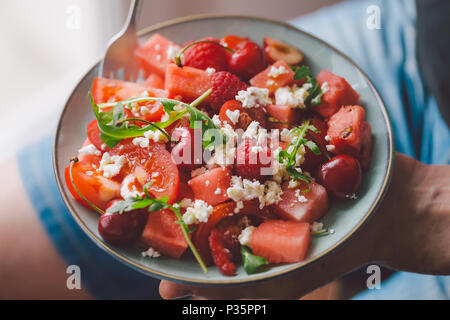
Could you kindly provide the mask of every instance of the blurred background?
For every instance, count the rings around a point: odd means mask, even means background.
[[[60,112],[71,90],[88,69],[101,59],[110,38],[121,29],[128,11],[129,0],[42,0],[38,2],[31,0],[0,1],[0,32],[1,36],[0,69],[3,76],[0,79],[1,96],[0,111],[2,122],[0,129],[0,162],[12,156],[21,146],[41,136],[54,128]],[[338,0],[317,0],[313,1],[299,0],[226,0],[191,0],[187,1],[175,0],[145,0],[143,6],[139,23],[140,28],[170,19],[194,14],[211,13],[227,13],[253,15],[286,21],[340,1]]]

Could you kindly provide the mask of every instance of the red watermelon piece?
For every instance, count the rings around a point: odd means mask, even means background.
[[[148,87],[155,88],[163,90],[165,87],[165,85],[164,78],[155,73],[151,73],[147,78],[145,82],[145,85]]]
[[[203,70],[187,66],[179,67],[174,64],[168,64],[165,79],[165,88],[171,98],[172,97],[181,96],[184,101],[193,101],[210,88],[209,75]]]
[[[315,108],[316,111],[324,117],[329,117],[338,111],[341,106],[346,105],[354,105],[359,103],[359,95],[344,78],[338,76],[326,70],[322,70],[317,77],[318,81],[321,87],[325,81],[328,83],[329,90],[323,94],[322,103]]]
[[[286,86],[294,82],[294,76],[295,72],[283,60],[279,60],[256,75],[250,80],[250,85],[261,88],[266,88],[269,90],[269,94],[273,94],[278,88]],[[277,68],[283,67],[286,71],[286,73],[282,73],[275,77],[270,75],[272,67]]]
[[[192,188],[196,200],[197,199],[202,200],[213,206],[223,202],[229,199],[227,191],[231,184],[231,169],[218,167],[210,170],[200,175],[195,177],[188,181],[188,185]]]
[[[289,183],[287,181],[282,187],[283,192],[282,196],[282,200],[273,206],[273,209],[277,215],[284,219],[293,220],[300,222],[306,222],[311,223],[315,221],[318,221],[324,216],[328,209],[328,198],[326,190],[323,186],[313,181],[310,183],[308,192],[302,192],[308,189],[307,183],[303,181],[299,181],[299,185],[295,188],[288,188]]]
[[[348,105],[343,107],[328,120],[328,129],[327,133],[330,139],[330,144],[335,146],[334,154],[346,153],[356,156],[360,153],[361,148],[363,131],[362,130],[364,121],[365,113],[364,109],[358,105]]]
[[[178,219],[174,213],[168,209],[150,213],[148,217],[147,223],[142,234],[142,239],[147,245],[161,253],[161,254],[179,259],[188,246],[188,244],[183,234],[181,227],[177,222]]]
[[[144,71],[147,76],[153,73],[158,75],[164,78],[167,66],[170,62],[170,57],[168,54],[171,46],[176,50],[181,50],[175,43],[164,37],[159,34],[155,34],[146,41],[143,46],[139,47],[135,52],[136,57],[137,57],[141,67]]]
[[[254,255],[261,256],[267,259],[269,263],[295,263],[305,259],[310,243],[310,226],[308,223],[292,221],[276,220],[267,220],[257,227],[250,236],[250,245]]]

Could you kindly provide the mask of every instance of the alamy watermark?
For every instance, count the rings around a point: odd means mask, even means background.
[[[366,25],[369,30],[377,30],[381,29],[381,10],[379,6],[375,5],[371,5],[367,7],[366,11],[367,15],[369,15],[366,21]]]
[[[80,290],[81,288],[81,270],[79,266],[77,265],[69,265],[66,270],[66,273],[69,274],[69,275],[66,281],[66,285],[69,290]]]
[[[76,5],[69,5],[66,9],[66,16],[67,14],[66,23],[66,27],[70,30],[80,30],[81,28],[81,10],[80,6]]]
[[[377,289],[377,290],[381,289],[381,268],[377,265],[369,265],[366,270],[366,272],[369,276],[366,281],[366,285],[369,290],[372,290]]]

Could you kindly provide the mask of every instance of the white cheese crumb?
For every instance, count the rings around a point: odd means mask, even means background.
[[[217,188],[214,193],[216,195],[220,195],[221,193],[221,189],[219,188]]]
[[[256,228],[253,226],[249,226],[244,229],[243,229],[241,233],[238,237],[238,239],[241,245],[245,246],[249,246],[250,243],[250,239],[251,235]]]
[[[208,75],[211,75],[216,72],[216,69],[211,67],[209,67],[205,70]]]
[[[259,122],[255,121],[252,121],[249,125],[246,130],[242,136],[242,139],[254,139],[258,134],[260,127]]]
[[[120,171],[122,167],[125,162],[125,158],[123,155],[119,156],[115,155],[114,156],[110,156],[108,152],[105,152],[102,157],[100,164],[99,170],[103,171],[103,176],[107,178],[111,178],[117,175]]]
[[[268,76],[271,77],[276,78],[280,75],[285,74],[290,72],[282,65],[278,67],[278,68],[274,66],[273,65],[269,71]]]
[[[142,106],[140,109],[140,113],[143,115],[147,114],[149,111],[149,110],[146,106]]]
[[[145,138],[150,139],[151,139],[156,142],[164,142],[164,143],[168,141],[167,137],[160,131],[158,130],[154,131],[150,130],[145,132],[144,133]]]
[[[322,230],[323,230],[323,223],[319,222],[313,222],[310,228],[312,232],[316,232]]]
[[[238,176],[232,176],[231,182],[231,186],[227,189],[227,193],[230,198],[236,202],[245,201],[247,200],[258,199],[260,203],[260,208],[263,208],[264,206],[273,204],[278,202],[281,200],[282,190],[280,184],[275,181],[268,180],[263,184],[256,180],[251,181]]]
[[[273,85],[275,83],[274,80],[270,79],[268,81],[267,79],[266,85]]]
[[[304,203],[308,201],[308,200],[305,196],[300,194],[301,190],[299,189],[298,188],[295,192],[295,196],[297,197],[297,201],[301,203]]]
[[[193,204],[192,200],[188,198],[185,198],[181,200],[179,204],[181,208],[185,208],[185,209],[192,206]]]
[[[267,105],[273,103],[269,97],[269,91],[267,88],[249,87],[245,90],[238,91],[238,95],[236,95],[235,99],[241,102],[243,107],[250,108]]]
[[[138,146],[142,147],[140,148],[145,148],[149,146],[149,139],[144,137],[137,137],[132,140],[133,145]]]
[[[90,176],[93,175],[93,171],[86,171],[86,173],[85,171],[86,175]]]
[[[210,181],[208,180],[206,180],[205,183],[206,186],[209,186],[210,185]]]
[[[213,124],[218,127],[221,127],[222,125],[218,115],[216,113],[212,118]]]
[[[179,54],[179,50],[175,47],[173,46],[169,46],[166,52],[167,58],[169,60],[174,60],[177,55]]]
[[[194,204],[193,202],[193,207],[189,207],[186,209],[186,213],[183,215],[183,219],[186,224],[197,224],[203,222],[207,222],[213,210],[213,207],[209,205],[205,202],[201,200],[195,200]]]
[[[228,109],[227,108],[226,112],[225,112],[227,116],[234,125],[239,121],[240,114],[240,110],[236,109],[237,110],[232,111]]]
[[[162,255],[159,252],[154,249],[150,247],[147,251],[140,252],[143,257],[156,258],[160,257]]]
[[[326,146],[327,151],[331,151],[329,152],[335,151],[335,146],[330,144],[328,145],[326,145]]]
[[[323,85],[322,83],[321,88],[322,94],[324,94],[330,90],[330,88],[328,82],[323,82]]]
[[[299,184],[300,183],[296,180],[291,179],[290,181],[289,179],[288,188],[291,189],[296,188]]]
[[[299,88],[295,86],[291,88],[292,87],[284,87],[278,88],[275,92],[275,105],[286,105],[292,108],[298,107],[305,108],[304,102],[308,95],[308,90],[313,87],[310,83],[306,83],[301,87]]]
[[[99,156],[101,155],[101,151],[96,148],[95,145],[91,144],[86,146],[85,146],[78,150],[79,154],[84,155],[94,155]]]
[[[243,202],[244,201],[238,201],[236,204],[236,208],[234,209],[234,213],[239,213],[242,208],[244,207]]]
[[[331,138],[327,135],[326,134],[325,139],[328,143],[329,142],[331,141]]]

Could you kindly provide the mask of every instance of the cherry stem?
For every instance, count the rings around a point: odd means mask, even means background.
[[[223,45],[218,42],[209,40],[199,40],[191,43],[182,48],[178,54],[174,59],[175,62],[178,67],[182,67],[181,57],[186,50],[191,47],[197,44],[206,43],[211,43],[216,44],[227,50],[232,53],[235,53],[236,51]]]
[[[72,186],[80,198],[84,201],[98,213],[101,215],[105,214],[104,213],[104,211],[99,208],[91,202],[84,197],[80,192],[76,186],[73,177],[73,165],[80,160],[76,157],[72,157],[74,158],[71,158],[70,163],[69,173],[70,179]]]

